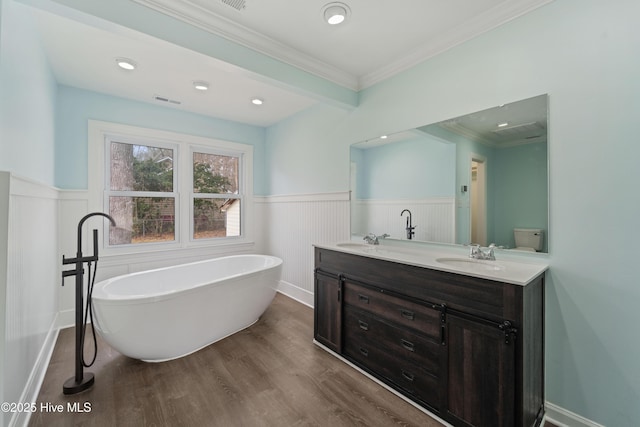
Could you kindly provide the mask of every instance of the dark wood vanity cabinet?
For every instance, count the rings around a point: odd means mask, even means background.
[[[543,386],[544,288],[542,275],[525,286],[515,285],[450,273],[320,248],[315,248],[315,340],[350,361],[417,403],[456,426],[538,426],[543,416]]]
[[[447,419],[460,421],[460,425],[485,426],[507,426],[514,425],[515,395],[515,349],[514,336],[507,341],[504,334],[493,325],[466,319],[453,315],[447,315],[447,341],[448,351],[447,376],[448,380],[447,403]]]
[[[340,353],[342,348],[342,304],[341,306],[342,280],[340,277],[334,276],[317,271],[315,275],[314,310],[314,336],[317,341],[334,351]]]

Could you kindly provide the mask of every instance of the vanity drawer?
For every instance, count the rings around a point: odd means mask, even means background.
[[[440,379],[436,376],[426,371],[419,366],[405,359],[396,357],[386,348],[356,334],[345,341],[344,352],[345,356],[366,370],[374,373],[384,381],[397,388],[412,395],[432,408],[437,411],[441,406],[441,399],[442,387]]]
[[[372,346],[386,354],[392,354],[395,361],[407,361],[418,366],[425,371],[437,376],[440,370],[442,347],[439,343],[417,335],[411,332],[386,323],[364,312],[345,307],[343,314],[343,326],[344,342],[347,343],[353,340],[363,345]]]
[[[374,289],[359,285],[348,280],[344,281],[344,302],[355,307],[371,312],[377,316],[391,321],[397,324],[411,328],[435,340],[440,340],[441,329],[440,320],[440,312],[439,310],[393,296]]]

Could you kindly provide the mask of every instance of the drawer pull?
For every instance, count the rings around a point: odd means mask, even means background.
[[[401,314],[403,318],[410,320],[415,320],[415,313],[409,310],[403,309],[401,309]]]
[[[369,297],[361,294],[359,294],[358,297],[359,302],[366,303],[364,304],[369,304]]]
[[[402,370],[402,376],[407,380],[411,382],[413,382],[415,378],[414,374],[409,373],[404,370]]]
[[[403,339],[401,339],[401,343],[404,348],[409,351],[413,352],[415,351],[414,346],[415,345],[411,342]]]
[[[360,353],[366,357],[368,357],[368,353],[369,353],[367,349],[360,347],[359,349]]]
[[[368,323],[364,322],[360,320],[358,320],[359,324],[359,327],[363,330],[367,331],[369,330]]]

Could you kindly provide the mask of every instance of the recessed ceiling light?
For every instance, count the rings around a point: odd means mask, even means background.
[[[328,4],[323,7],[322,11],[323,17],[326,22],[331,25],[336,25],[341,23],[345,21],[348,17],[350,13],[350,9],[346,4],[338,2],[334,2]]]
[[[194,80],[193,85],[196,90],[203,91],[207,91],[209,87],[209,85],[207,82],[201,81],[195,81]]]
[[[261,105],[265,102],[261,99],[259,98],[254,98],[251,100],[252,104],[257,105]]]
[[[116,58],[116,62],[119,67],[126,70],[134,70],[137,66],[137,65],[133,60],[126,58]]]
[[[380,136],[380,139],[386,139],[389,137],[387,135],[384,135]]]

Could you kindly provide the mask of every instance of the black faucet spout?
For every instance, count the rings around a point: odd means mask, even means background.
[[[96,216],[102,216],[106,218],[110,221],[111,225],[116,226],[115,220],[109,215],[105,213],[101,212],[94,212],[86,215],[80,220],[78,224],[77,237],[77,242],[78,258],[82,257],[81,253],[82,243],[82,227],[85,221],[91,217]]]
[[[408,209],[404,209],[400,214],[402,217],[405,212],[409,213],[408,214],[406,222],[406,226],[405,228],[407,235],[407,240],[411,240],[415,234],[415,226],[412,225],[412,215],[410,210]]]

